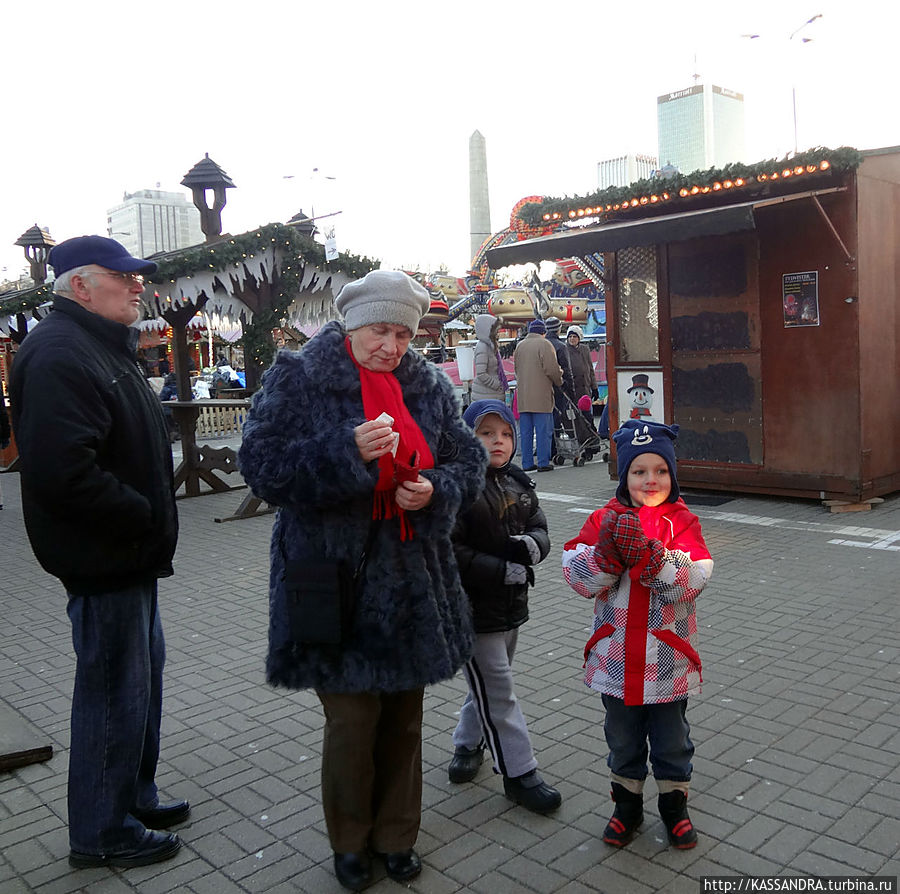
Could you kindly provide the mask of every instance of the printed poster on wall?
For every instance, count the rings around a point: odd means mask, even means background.
[[[784,324],[785,328],[791,328],[805,326],[816,326],[820,325],[819,311],[817,271],[783,274],[783,304]]]
[[[634,419],[665,423],[663,380],[663,371],[637,371],[631,369],[617,372],[618,418],[620,425],[629,419]]]

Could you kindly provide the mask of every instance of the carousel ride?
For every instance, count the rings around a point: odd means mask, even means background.
[[[468,317],[481,313],[490,313],[500,318],[506,328],[520,328],[535,318],[557,316],[565,326],[575,324],[585,329],[585,335],[605,336],[604,272],[602,255],[559,260],[549,281],[541,281],[534,271],[527,280],[500,285],[496,272],[487,263],[487,251],[497,246],[549,234],[557,230],[557,223],[533,227],[521,219],[519,212],[524,205],[542,202],[541,196],[527,196],[512,208],[509,226],[487,238],[476,253],[467,277],[454,277],[442,272],[429,274],[406,271],[429,291],[432,299],[430,310],[421,322],[419,334],[435,339],[442,339],[444,325],[464,315]]]

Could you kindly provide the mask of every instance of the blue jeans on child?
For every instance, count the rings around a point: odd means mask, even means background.
[[[690,727],[686,719],[687,700],[648,705],[626,706],[622,700],[603,693],[602,698],[606,711],[604,730],[610,752],[606,762],[613,774],[630,779],[643,780],[647,777],[648,745],[649,741],[649,758],[655,779],[685,782],[691,780],[694,746],[690,738]]]
[[[72,705],[68,789],[69,836],[71,849],[87,854],[108,854],[135,848],[147,834],[144,826],[129,813],[134,808],[150,808],[159,804],[155,778],[159,752],[163,669],[166,650],[157,605],[157,582],[153,581],[104,594],[69,597],[67,609],[72,625],[73,645],[77,661]]]

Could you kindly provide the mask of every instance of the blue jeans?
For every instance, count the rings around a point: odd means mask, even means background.
[[[149,808],[159,804],[155,778],[159,752],[163,668],[165,660],[165,646],[157,605],[157,583],[152,581],[109,593],[87,596],[69,596],[67,611],[72,624],[73,645],[77,661],[72,707],[68,792],[69,835],[71,849],[88,854],[108,854],[132,848],[146,835],[145,827],[129,813],[134,808]]]
[[[534,438],[537,437],[537,465],[543,467],[550,466],[553,431],[553,413],[533,413],[520,411],[520,445],[523,468],[529,468],[534,466]]]
[[[687,700],[648,705],[626,706],[621,699],[603,694],[602,698],[606,711],[604,730],[610,752],[607,761],[610,770],[615,774],[629,779],[642,780],[647,777],[648,740],[650,761],[655,779],[685,782],[690,781],[692,773],[691,759],[694,753],[694,746],[690,738],[690,728],[686,718]]]

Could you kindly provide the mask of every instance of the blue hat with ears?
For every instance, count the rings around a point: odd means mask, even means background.
[[[664,459],[669,469],[671,482],[671,491],[666,501],[674,502],[679,499],[680,493],[676,471],[676,459],[674,445],[679,429],[678,425],[667,426],[659,423],[636,420],[627,420],[613,435],[617,456],[618,486],[616,492],[617,499],[626,505],[631,505],[627,482],[627,473],[632,461],[638,456],[645,453],[655,453]]]
[[[499,416],[512,427],[513,439],[513,456],[517,448],[517,439],[516,422],[511,410],[504,401],[493,399],[483,399],[472,402],[463,414],[463,419],[473,430],[477,429],[482,418],[487,415],[493,413]]]

